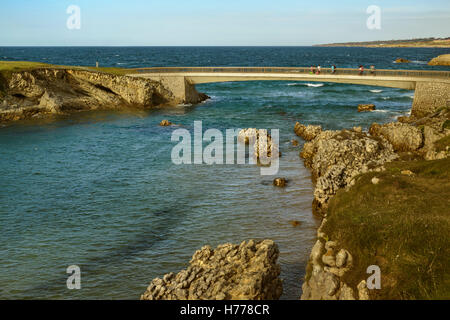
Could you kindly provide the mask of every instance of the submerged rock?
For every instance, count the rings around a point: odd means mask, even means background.
[[[407,59],[403,58],[397,58],[395,61],[395,63],[410,63],[411,61]]]
[[[265,300],[278,300],[282,293],[282,282],[279,278],[280,272],[280,267],[277,263],[279,252],[278,246],[271,240],[258,241],[250,240],[247,242],[243,241],[240,245],[226,244],[220,245],[214,250],[209,246],[204,246],[194,254],[188,268],[176,274],[170,273],[165,275],[163,279],[157,278],[151,282],[145,293],[141,296],[141,300]]]
[[[359,104],[358,107],[358,112],[364,112],[376,110],[374,109],[376,108],[374,104]]]

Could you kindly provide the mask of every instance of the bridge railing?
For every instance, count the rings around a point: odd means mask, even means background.
[[[154,67],[152,68],[142,68],[130,69],[134,72],[139,73],[266,73],[313,74],[311,68],[305,67]],[[365,76],[383,76],[406,77],[444,78],[446,79],[450,79],[450,71],[437,71],[415,70],[396,70],[382,69],[376,70],[372,73],[370,69],[365,69],[362,75]],[[359,69],[343,68],[337,68],[334,73],[333,73],[331,68],[322,68],[320,74],[351,75],[360,75]]]

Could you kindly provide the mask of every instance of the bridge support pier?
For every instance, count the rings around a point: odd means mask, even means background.
[[[174,101],[179,104],[188,103],[193,103],[191,104],[199,103],[209,98],[207,95],[198,92],[195,87],[195,84],[193,83],[187,78],[183,76],[153,76],[148,78],[152,80],[160,82],[167,90],[171,91],[174,97]]]
[[[411,116],[415,118],[420,118],[426,115],[434,112],[438,109],[442,107],[450,107],[450,84],[441,82],[416,82],[415,94],[414,99],[411,111]]]

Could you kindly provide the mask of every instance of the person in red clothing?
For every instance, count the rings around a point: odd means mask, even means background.
[[[359,75],[363,75],[364,69],[364,68],[361,64],[359,67]]]

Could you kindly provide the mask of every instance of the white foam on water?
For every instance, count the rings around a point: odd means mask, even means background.
[[[309,87],[321,87],[325,85],[321,83],[317,84],[307,83],[305,84],[303,84]]]
[[[376,109],[371,112],[377,112],[384,113],[391,112],[388,110],[384,110]]]
[[[380,93],[384,91],[382,90],[370,90],[370,92],[375,93]]]

